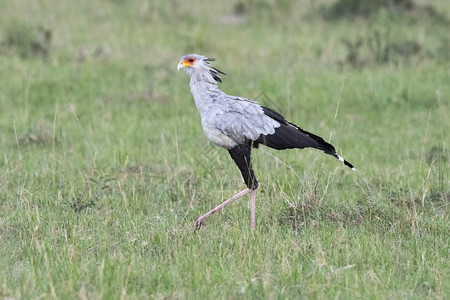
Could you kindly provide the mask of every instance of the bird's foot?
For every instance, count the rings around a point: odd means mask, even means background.
[[[204,226],[203,218],[199,217],[201,218],[198,218],[195,222],[194,226],[195,226],[194,232],[200,229],[203,224]]]

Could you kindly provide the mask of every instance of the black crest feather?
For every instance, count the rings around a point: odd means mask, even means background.
[[[211,66],[210,72],[213,77],[213,79],[217,81],[218,82],[222,82],[221,78],[219,74],[227,75],[223,72],[216,68]],[[207,58],[203,60],[206,62],[207,62],[208,66],[209,64],[210,66],[209,61],[215,61],[215,59],[213,58]]]

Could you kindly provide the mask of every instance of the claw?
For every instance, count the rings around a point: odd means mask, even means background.
[[[204,224],[201,218],[198,218],[195,222],[194,226],[195,226],[194,232],[200,229],[203,224],[204,226]]]

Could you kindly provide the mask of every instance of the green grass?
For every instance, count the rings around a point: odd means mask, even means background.
[[[331,2],[252,1],[244,9],[244,19],[230,19],[235,3],[219,1],[128,1],[42,1],[0,2],[0,146],[0,299],[72,298],[269,299],[317,298],[322,299],[449,299],[449,156],[448,142],[450,90],[448,21],[450,9],[446,1],[434,1],[433,9],[425,9],[421,0],[409,13],[382,10],[366,18],[325,20],[322,12]],[[353,173],[336,160],[315,150],[277,151],[262,147],[254,152],[254,163],[260,184],[257,202],[257,230],[251,232],[248,199],[243,199],[208,219],[207,226],[194,234],[193,222],[197,217],[245,187],[238,170],[225,151],[207,143],[189,90],[187,74],[175,72],[179,57],[192,52],[218,58],[214,65],[228,74],[220,88],[230,94],[259,98],[263,104],[281,110],[291,121],[333,142],[340,153],[359,170]]]

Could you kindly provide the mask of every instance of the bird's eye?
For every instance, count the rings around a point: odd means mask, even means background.
[[[193,63],[195,59],[193,58],[188,59],[189,62]]]

